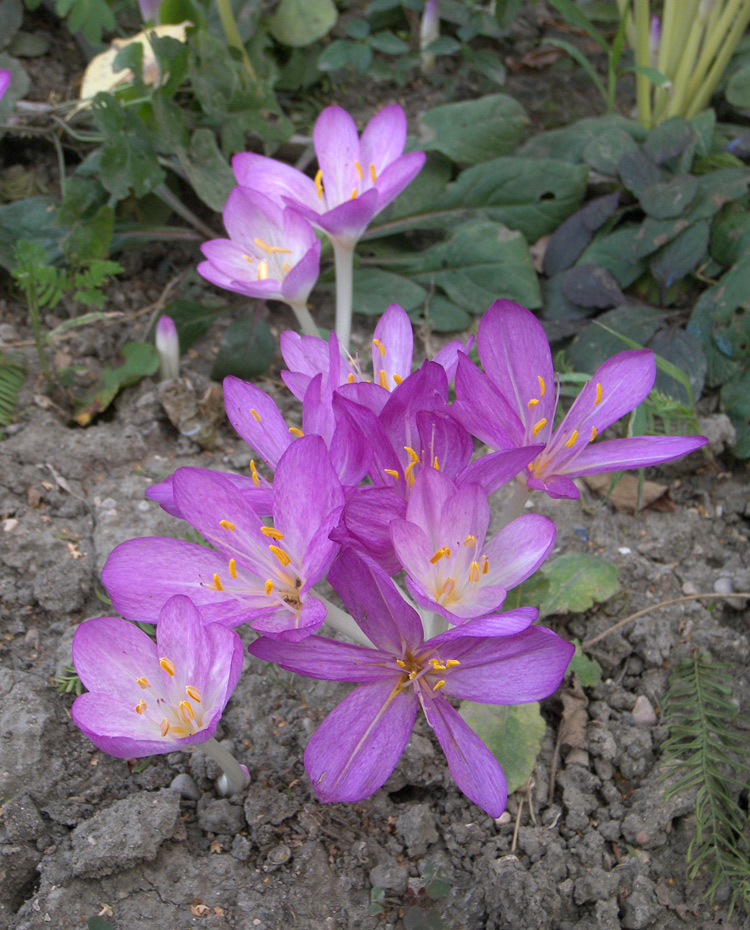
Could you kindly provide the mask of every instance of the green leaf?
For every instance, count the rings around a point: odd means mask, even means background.
[[[19,392],[26,378],[27,370],[22,359],[0,352],[0,426],[4,427],[9,425],[14,415]]]
[[[671,80],[663,74],[657,70],[648,66],[636,65],[635,66],[624,68],[618,73],[622,74],[631,73],[640,74],[644,76],[657,87],[671,86]]]
[[[697,336],[680,328],[674,327],[658,332],[650,341],[648,346],[656,354],[657,372],[654,389],[692,408],[695,401],[699,399],[703,390],[707,369],[706,355]],[[668,365],[675,366],[676,370],[669,370]],[[681,376],[676,377],[677,371]]]
[[[493,159],[512,150],[520,140],[529,122],[522,106],[515,99],[503,94],[494,94],[472,101],[446,104],[426,111],[420,120],[422,148],[426,151],[440,151],[456,162],[473,165]]]
[[[735,204],[731,204],[722,209],[721,215],[716,217],[712,227],[710,250],[713,258],[722,265],[728,266],[734,264],[742,257],[750,253],[750,213]]]
[[[676,116],[667,120],[654,129],[650,131],[644,145],[644,152],[658,165],[663,164],[682,154],[696,141],[696,134],[690,123],[681,117]]]
[[[727,100],[731,106],[740,109],[750,109],[750,65],[745,65],[733,73],[726,86],[725,95]]]
[[[96,385],[83,399],[76,402],[74,419],[80,426],[87,426],[96,415],[107,409],[121,389],[135,383],[144,377],[155,374],[158,369],[160,360],[159,353],[153,345],[140,342],[131,342],[121,348],[119,362],[103,369]]]
[[[646,187],[636,193],[642,208],[647,215],[658,220],[669,219],[683,215],[687,209],[694,201],[699,190],[699,180],[691,174],[684,174],[665,182],[661,181]]]
[[[494,50],[486,48],[482,49],[476,49],[466,46],[464,49],[464,54],[468,62],[481,73],[484,77],[500,86],[504,85],[506,81],[506,70],[502,60]]]
[[[602,35],[592,22],[572,0],[549,0],[550,5],[554,7],[569,23],[581,29],[589,35],[600,47],[606,53],[610,52],[608,44]]]
[[[107,921],[102,917],[97,915],[88,919],[87,924],[87,930],[114,930],[114,926],[111,922]]]
[[[163,312],[173,320],[177,329],[179,339],[180,351],[183,352],[207,332],[220,313],[225,309],[221,306],[211,305],[207,306],[192,300],[178,299],[166,305]]]
[[[337,22],[338,13],[332,0],[281,0],[268,24],[269,30],[274,39],[283,45],[297,47],[309,45],[328,34]]]
[[[354,271],[353,312],[381,316],[390,304],[396,302],[408,312],[423,305],[427,296],[425,289],[411,280],[400,275],[377,268],[361,268]]]
[[[251,316],[233,321],[223,334],[219,350],[211,376],[215,380],[221,380],[229,374],[248,380],[266,371],[270,364],[275,347],[275,340],[264,320],[255,314]]]
[[[409,52],[410,46],[405,42],[393,33],[389,31],[380,31],[371,36],[370,40],[370,44],[375,50],[387,55],[401,55]]]
[[[353,18],[355,19],[348,20],[345,25],[345,32],[351,39],[360,40],[366,38],[370,33],[370,24],[366,19],[358,18]]]
[[[222,212],[231,191],[236,185],[236,180],[230,166],[218,147],[213,131],[207,128],[202,128],[195,131],[191,139],[189,150],[179,149],[177,155],[196,193],[205,204],[217,212]]]
[[[99,93],[94,98],[91,105],[92,114],[105,139],[100,162],[100,180],[107,191],[119,200],[125,199],[131,190],[139,197],[151,192],[164,180],[164,173],[159,165],[151,136],[143,122],[132,109],[125,109],[111,94]]]
[[[736,442],[732,450],[738,458],[750,458],[750,367],[740,377],[725,384],[721,391],[721,401],[736,430]]]
[[[540,570],[549,583],[549,590],[540,607],[540,618],[554,614],[579,613],[590,609],[594,603],[605,601],[619,591],[618,567],[609,560],[587,553],[568,553],[545,563]]]
[[[90,45],[97,47],[101,44],[104,31],[113,31],[116,27],[116,22],[112,11],[105,0],[56,0],[56,11],[62,16],[69,12],[67,20],[67,26],[71,33],[80,32]]]
[[[615,114],[609,114],[605,116],[580,120],[562,129],[551,130],[534,136],[519,150],[518,155],[534,158],[545,158],[578,163],[582,162],[585,149],[592,140],[615,128],[624,130],[637,142],[643,142],[648,132],[638,123]]]
[[[520,231],[531,242],[552,231],[579,207],[586,190],[588,173],[586,166],[576,166],[557,161],[509,157],[502,157],[467,169],[439,195],[428,202],[414,205],[412,214],[373,224],[369,230],[370,238],[414,227],[431,228],[446,226],[451,229],[463,219],[483,217]]]
[[[709,224],[705,219],[694,224],[684,231],[651,258],[649,265],[651,272],[665,290],[682,279],[693,270],[706,255],[709,239]]]
[[[467,329],[471,324],[472,320],[471,316],[467,311],[456,306],[452,301],[440,294],[435,294],[428,299],[426,307],[420,307],[409,314],[412,321],[419,324],[423,322],[427,323],[431,330],[437,332],[458,332]]]
[[[579,640],[573,640],[575,647],[575,652],[567,671],[575,673],[583,687],[595,687],[602,680],[602,669],[599,663],[594,659],[582,652]]]
[[[501,765],[507,782],[509,795],[525,785],[533,773],[536,760],[539,754],[546,727],[537,702],[517,705],[488,705],[462,700],[458,713],[482,740]]]
[[[9,45],[16,35],[22,24],[23,18],[23,6],[20,0],[0,0],[0,48],[4,48]]]
[[[495,7],[495,16],[499,26],[503,30],[507,30],[513,24],[521,10],[522,0],[497,0]]]
[[[438,56],[455,54],[462,49],[461,43],[449,36],[439,36],[423,49],[424,53],[431,54]]]
[[[625,154],[637,151],[637,145],[632,136],[619,126],[612,126],[593,138],[586,146],[583,152],[583,159],[587,165],[604,174],[616,176],[618,163]]]
[[[355,67],[358,60],[358,44],[354,42],[346,40],[335,40],[328,45],[318,58],[317,67],[322,71],[337,71],[350,66]]]
[[[639,233],[639,227],[626,226],[609,233],[597,234],[579,258],[579,264],[595,264],[607,269],[615,278],[622,288],[626,288],[640,277],[645,270],[645,264],[631,253]]]
[[[610,331],[632,340],[641,347],[645,346],[662,324],[663,314],[651,307],[628,305],[611,310],[597,317],[600,325],[590,325],[576,337],[566,353],[575,370],[592,373],[607,359],[623,350],[623,340]]]
[[[625,187],[638,197],[645,190],[662,182],[663,178],[662,172],[649,156],[640,150],[625,154],[620,160],[617,167],[620,178]]]
[[[541,300],[538,283],[525,239],[518,233],[493,223],[478,221],[463,224],[455,229],[449,239],[420,253],[404,255],[393,260],[398,270],[420,284],[441,287],[455,304],[470,313],[480,313],[496,299],[507,298],[533,309],[540,306]]]
[[[44,250],[48,263],[59,261],[62,257],[60,241],[66,230],[57,223],[58,202],[48,197],[35,197],[0,206],[0,266],[11,272],[15,262],[13,250],[18,240],[25,239],[38,243]]]
[[[550,38],[546,40],[548,44],[558,47],[568,53],[584,70],[594,85],[605,100],[607,99],[607,92],[602,81],[591,63],[585,54],[573,44],[561,39],[554,38]]]

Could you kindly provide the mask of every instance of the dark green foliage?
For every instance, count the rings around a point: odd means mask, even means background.
[[[5,353],[0,353],[0,426],[7,426],[11,421],[14,414],[19,392],[27,374],[26,369],[22,362],[14,357]]]
[[[663,711],[663,721],[670,734],[662,746],[666,775],[676,776],[665,793],[667,797],[696,789],[696,827],[687,854],[688,878],[693,879],[700,873],[708,883],[707,898],[711,903],[721,885],[728,884],[730,892],[730,913],[738,904],[750,913],[750,835],[748,831],[748,815],[739,802],[740,792],[747,787],[750,776],[750,736],[734,727],[738,709],[727,681],[727,667],[696,651],[678,664],[672,673]]]

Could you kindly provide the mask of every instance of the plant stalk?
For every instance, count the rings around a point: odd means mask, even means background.
[[[649,0],[634,0],[636,38],[635,55],[637,65],[643,67],[650,67],[650,21]],[[647,76],[637,72],[635,76],[636,84],[636,96],[639,119],[642,125],[648,128],[651,124],[651,85]]]
[[[49,386],[54,382],[44,348],[44,341],[42,331],[40,310],[36,298],[35,289],[33,285],[25,290],[33,334],[44,377]]]
[[[231,4],[231,0],[216,0],[220,21],[228,44],[239,52],[243,63],[254,85],[258,87],[260,82],[253,66],[248,57],[243,43],[241,39]]]
[[[294,304],[289,304],[295,315],[303,334],[316,337],[320,335],[319,330],[305,302]]]
[[[316,597],[323,602],[327,609],[327,613],[325,622],[328,627],[334,631],[342,634],[359,645],[365,646],[369,648],[373,648],[373,645],[350,615],[334,604],[325,597],[316,592]]]
[[[230,752],[220,745],[215,738],[211,738],[197,747],[214,760],[223,769],[223,775],[218,779],[217,784],[220,793],[227,797],[242,792],[249,783],[249,774],[247,768],[239,763]]]
[[[353,305],[353,256],[354,246],[332,240],[334,252],[336,283],[336,314],[335,331],[344,350],[348,352],[351,335],[352,309]]]

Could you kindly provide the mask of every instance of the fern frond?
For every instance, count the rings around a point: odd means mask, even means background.
[[[20,389],[26,377],[26,368],[18,359],[6,354],[0,354],[0,426],[7,426],[13,417]]]
[[[695,831],[687,852],[688,879],[692,879],[703,869],[711,873],[706,897],[712,902],[720,886],[726,882],[730,890],[729,913],[739,904],[750,913],[750,838],[748,816],[738,802],[740,791],[747,786],[750,775],[750,734],[733,729],[731,722],[739,710],[732,699],[732,689],[726,682],[728,668],[697,652],[690,657],[682,660],[673,671],[664,704],[663,722],[669,728],[669,736],[662,746],[666,776],[679,774],[679,778],[664,792],[667,797],[697,786]]]

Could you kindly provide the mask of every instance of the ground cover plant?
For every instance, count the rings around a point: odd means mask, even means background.
[[[4,148],[19,166],[3,170],[0,252],[12,314],[1,330],[2,530],[8,549],[2,613],[2,790],[0,923],[15,930],[50,924],[107,928],[163,925],[616,928],[741,925],[748,920],[747,737],[741,721],[748,698],[747,456],[745,230],[749,177],[743,150],[743,4],[703,4],[687,47],[719,109],[680,115],[680,68],[670,84],[642,49],[649,4],[434,3],[185,5],[171,1],[128,9],[77,3],[27,17],[78,37],[65,53],[91,58],[108,30],[145,31],[90,62],[79,99],[34,99],[24,68],[49,57],[51,44],[25,30],[20,4],[3,6],[9,54],[0,61]],[[510,72],[536,56],[577,89],[593,76],[609,113],[547,128]],[[652,55],[675,56],[675,11],[666,3],[661,39],[651,27]],[[708,55],[727,33],[723,80]],[[362,80],[372,89],[370,105],[350,101]],[[467,81],[469,100],[449,88],[451,74]]]

